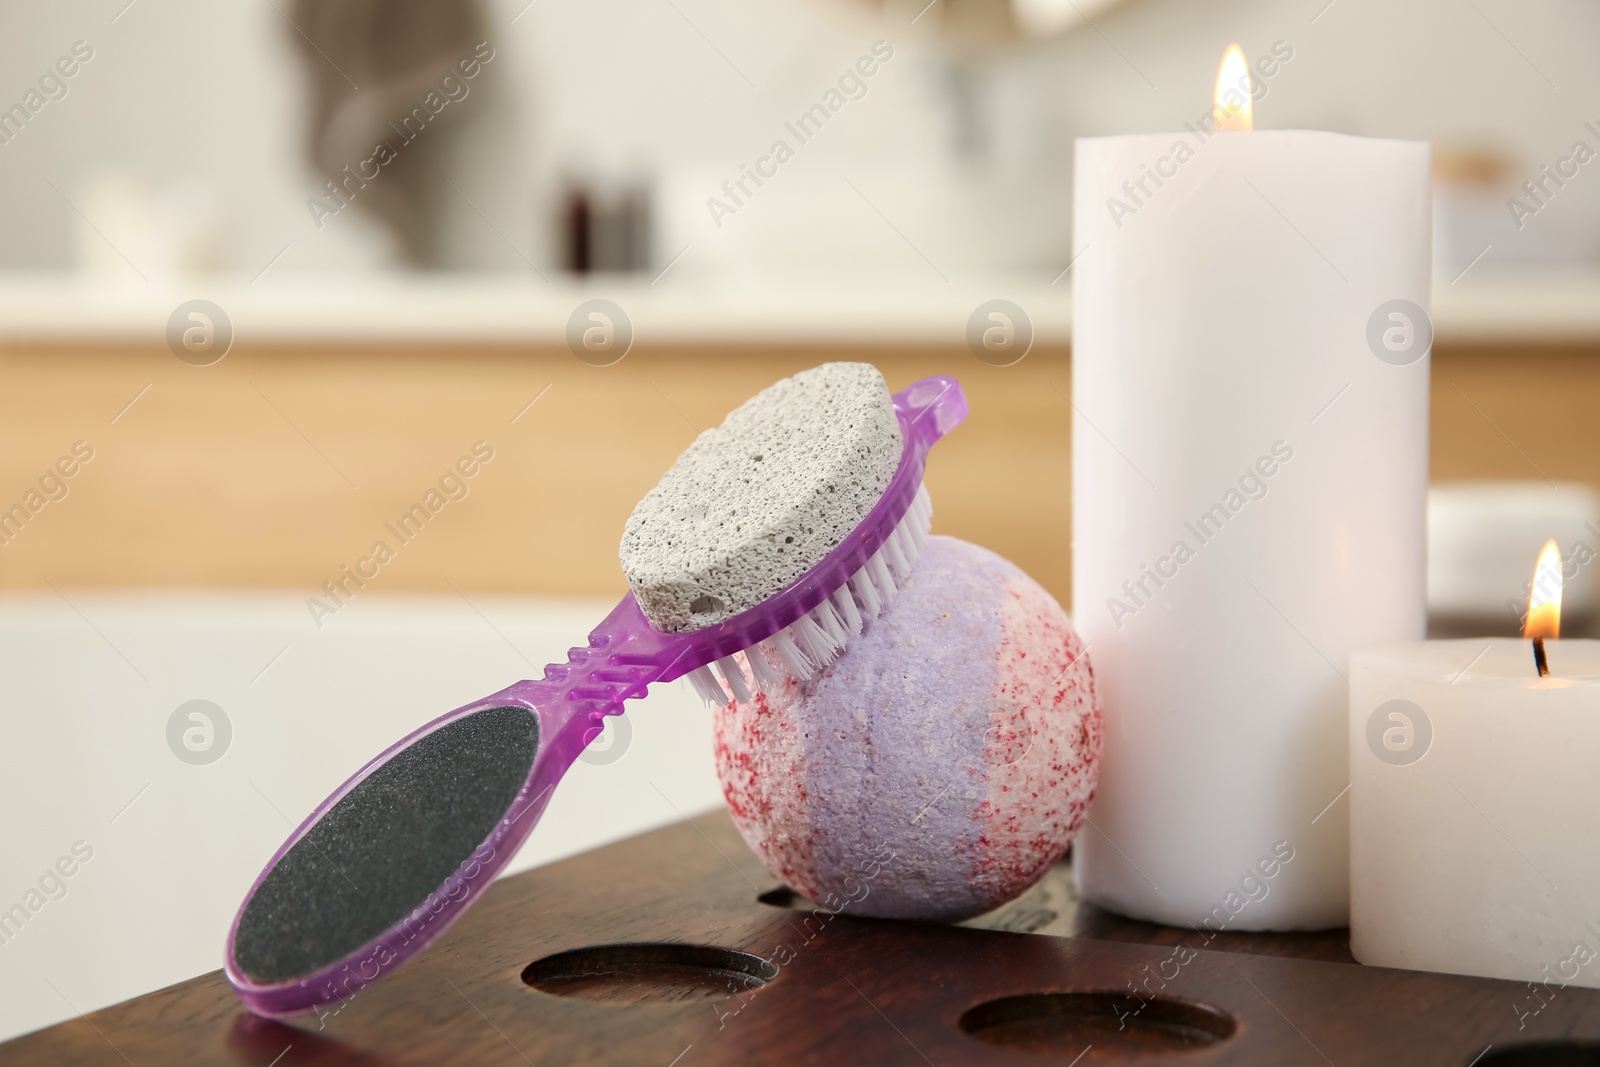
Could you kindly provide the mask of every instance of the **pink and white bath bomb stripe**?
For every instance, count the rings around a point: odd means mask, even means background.
[[[1088,660],[1067,616],[1053,598],[1021,570],[990,551],[952,538],[932,537],[911,577],[883,614],[819,677],[717,712],[716,757],[726,800],[742,835],[775,876],[814,901],[859,915],[956,921],[989,910],[1019,895],[1064,855],[1095,792],[1103,721]]]

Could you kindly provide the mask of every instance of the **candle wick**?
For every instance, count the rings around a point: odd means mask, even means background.
[[[1533,650],[1536,667],[1540,677],[1548,676],[1549,670],[1544,639],[1541,635],[1533,639]]]

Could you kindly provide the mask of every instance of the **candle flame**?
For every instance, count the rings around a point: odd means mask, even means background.
[[[1231,44],[1227,50],[1219,68],[1214,94],[1215,126],[1218,131],[1252,131],[1253,125],[1250,70],[1239,44]]]
[[[1561,556],[1557,542],[1552,539],[1546,542],[1539,555],[1534,571],[1524,632],[1524,638],[1558,638],[1559,626],[1563,577]]]

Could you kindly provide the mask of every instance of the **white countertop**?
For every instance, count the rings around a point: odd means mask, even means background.
[[[169,315],[178,304],[193,298],[210,299],[228,312],[238,339],[269,342],[478,343],[562,344],[569,315],[584,300],[601,297],[621,305],[632,320],[637,338],[657,343],[959,343],[971,312],[982,302],[1001,297],[1019,304],[1032,319],[1037,343],[1068,343],[1071,335],[1070,278],[1012,277],[932,283],[841,281],[836,284],[778,281],[732,286],[625,278],[546,283],[533,276],[386,276],[349,282],[333,278],[263,279],[254,285],[235,279],[130,287],[75,280],[69,275],[0,276],[0,341],[161,343]],[[1437,337],[1449,343],[1600,342],[1600,273],[1550,273],[1465,278],[1436,288],[1432,304]]]

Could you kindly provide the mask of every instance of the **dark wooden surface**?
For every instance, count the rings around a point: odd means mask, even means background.
[[[1121,1062],[1211,1064],[1494,1064],[1521,1042],[1600,1039],[1600,991],[1558,989],[1537,1003],[1520,983],[1361,967],[1351,961],[1343,932],[1293,935],[1224,934],[1177,965],[1182,942],[1199,947],[1198,934],[1120,919],[1076,900],[1065,864],[1017,902],[960,927],[827,916],[784,894],[719,812],[498,882],[462,921],[424,955],[349,1001],[336,1015],[280,1023],[245,1013],[218,972],[1,1044],[0,1065],[226,1064],[285,1067],[314,1064],[633,1064],[680,1067],[714,1064],[1016,1064]],[[963,1032],[961,1017],[979,1004],[1014,995],[1062,991],[1125,991],[1158,971],[1169,976],[1159,994],[1183,1004],[1209,1006],[1231,1021],[1232,1037],[1185,1053],[1139,1051],[1109,1016],[1057,1034],[1052,1054],[996,1047]],[[633,941],[737,949],[776,965],[776,977],[755,989],[749,975],[656,967],[663,950],[643,954],[640,976],[543,974],[553,994],[523,981],[524,969],[557,953]],[[1121,1001],[1135,1031],[1158,1015],[1124,995]],[[1052,1036],[1031,1023],[1011,1035],[1049,1046]],[[1519,1024],[1518,1011],[1545,1004]]]

